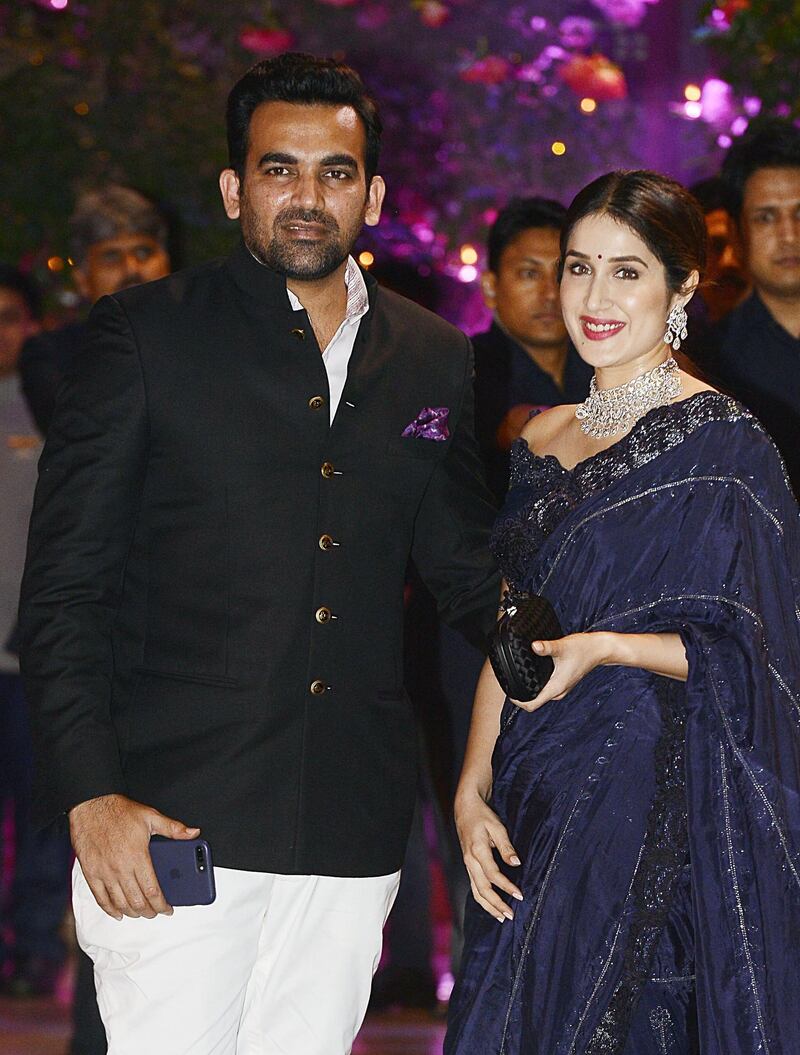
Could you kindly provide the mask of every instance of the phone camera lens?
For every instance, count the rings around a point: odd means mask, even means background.
[[[205,861],[204,854],[202,846],[197,846],[195,850],[195,854],[198,871],[202,872],[205,871]]]

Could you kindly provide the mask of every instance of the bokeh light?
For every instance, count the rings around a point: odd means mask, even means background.
[[[597,108],[597,104],[596,100],[590,97],[586,97],[580,100],[580,108],[582,112],[587,114],[595,112]]]
[[[700,100],[702,95],[702,90],[697,84],[687,84],[684,90],[684,95],[686,100],[695,102]]]
[[[478,261],[478,253],[474,247],[470,244],[466,244],[461,247],[460,255],[461,262],[466,265],[475,265]]]
[[[47,267],[52,272],[59,272],[63,270],[64,266],[64,260],[58,256],[52,256],[47,261]]]
[[[566,152],[566,145],[562,141],[558,140],[552,143],[551,148],[552,153],[557,156],[563,156]]]
[[[358,259],[359,263],[365,268],[369,268],[373,264],[375,259],[373,253],[365,250],[360,253]]]
[[[477,278],[478,274],[477,267],[468,264],[461,267],[458,272],[458,279],[464,283],[471,283]]]

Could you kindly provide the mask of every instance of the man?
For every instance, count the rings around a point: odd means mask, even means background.
[[[91,306],[102,297],[116,293],[131,286],[166,276],[170,270],[167,221],[153,202],[132,188],[112,184],[80,195],[70,220],[70,255],[74,265],[72,275],[84,302]],[[24,346],[20,362],[23,391],[40,432],[46,435],[55,409],[57,395],[64,377],[78,353],[86,333],[86,322],[78,321],[31,338]],[[76,990],[73,1005],[74,1034],[70,1051],[75,1055],[104,1055],[106,1048],[105,1033],[97,1011],[91,961],[79,953]]]
[[[84,193],[79,199],[70,221],[70,249],[75,283],[84,301],[91,306],[104,296],[113,294],[131,286],[163,277],[169,273],[170,263],[167,245],[168,227],[163,215],[150,200],[131,188],[110,184],[105,188]],[[65,373],[80,348],[84,335],[84,323],[78,322],[41,335],[26,345],[20,366],[25,394],[41,432],[46,434],[55,406],[57,393]]]
[[[74,902],[80,941],[94,959],[100,1006],[114,1055],[291,1052],[332,1055],[349,1051],[366,1007],[383,925],[395,892],[414,801],[415,724],[402,685],[403,583],[411,557],[448,618],[478,639],[492,627],[499,583],[486,548],[491,518],[472,434],[471,356],[468,340],[442,320],[372,283],[349,256],[361,226],[378,223],[385,187],[377,171],[380,119],[357,74],[336,62],[289,54],[257,64],[232,90],[227,111],[230,164],[219,180],[227,216],[240,221],[243,242],[228,258],[105,298],[94,308],[82,354],[66,382],[43,455],[23,593],[23,665],[33,704],[42,774],[40,813],[68,811],[76,855]],[[170,910],[155,878],[147,845],[152,834],[191,839],[199,828],[214,854],[217,897],[213,905]]]
[[[14,875],[9,899],[3,903],[0,919],[0,984],[5,993],[20,997],[52,994],[66,954],[59,931],[67,902],[70,847],[63,833],[51,827],[39,833],[31,825],[32,752],[28,719],[13,636],[25,553],[27,530],[36,479],[36,463],[42,446],[21,392],[17,367],[24,341],[40,329],[41,301],[38,289],[28,277],[9,265],[0,265],[0,815],[11,806],[14,818]],[[6,856],[2,851],[5,825],[0,825],[0,859]]]
[[[702,303],[711,322],[718,322],[740,303],[747,291],[748,283],[740,262],[736,247],[731,215],[728,210],[725,183],[718,177],[710,177],[694,184],[689,188],[703,210],[707,235],[707,255],[706,272],[700,290],[700,300],[695,297],[693,302]]]
[[[508,450],[535,408],[544,408],[563,403],[580,402],[586,397],[592,372],[569,343],[560,308],[558,283],[559,233],[566,211],[558,202],[538,197],[513,199],[497,216],[488,236],[488,266],[481,283],[485,302],[495,315],[490,330],[473,338],[476,363],[476,432],[484,455],[489,483],[499,503],[503,501],[508,482]]]
[[[783,457],[796,494],[800,496],[800,319],[800,131],[791,121],[773,118],[757,123],[729,149],[721,171],[754,292],[718,326],[717,379],[755,413],[775,441]]]

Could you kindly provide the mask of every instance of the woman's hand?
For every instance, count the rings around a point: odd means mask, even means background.
[[[521,863],[511,843],[506,829],[500,820],[476,791],[468,794],[459,793],[455,805],[455,820],[464,860],[469,876],[473,896],[479,905],[501,923],[506,919],[513,920],[513,912],[496,892],[495,887],[506,892],[518,900],[522,900],[522,893],[498,868],[493,852],[494,847],[506,863],[516,867]]]
[[[616,635],[604,632],[575,633],[553,641],[535,641],[532,645],[533,651],[539,656],[550,656],[554,662],[554,671],[541,692],[531,701],[511,701],[526,711],[534,711],[551,700],[562,698],[590,672],[597,666],[608,662],[610,650],[610,639]]]

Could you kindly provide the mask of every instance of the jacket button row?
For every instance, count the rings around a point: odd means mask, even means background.
[[[333,618],[331,610],[326,606],[322,606],[316,610],[315,617],[316,621],[321,624],[325,624]]]
[[[335,473],[334,467],[332,463],[325,461],[327,462],[322,463],[320,471],[322,475],[326,480],[332,478]]]
[[[328,534],[322,534],[318,541],[319,548],[324,551],[328,551],[332,548],[341,544],[337,542]]]
[[[308,407],[313,410],[321,409],[325,404],[325,400],[323,396],[319,395],[316,395],[311,397],[308,401]]]
[[[327,685],[321,680],[317,679],[312,682],[309,688],[312,695],[322,695],[327,689]]]

